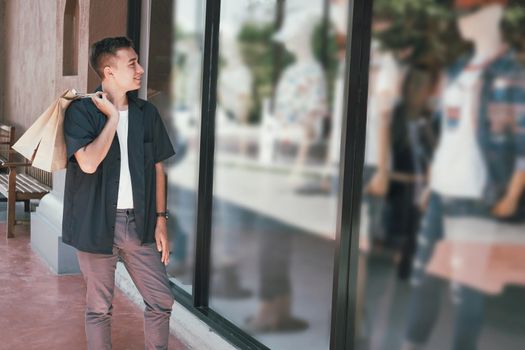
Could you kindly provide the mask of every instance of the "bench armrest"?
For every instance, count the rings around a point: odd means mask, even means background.
[[[0,167],[6,167],[10,168],[17,167],[31,166],[32,162],[28,160],[15,150],[11,149],[9,151],[8,149],[9,158],[13,159],[11,160],[3,158],[0,158]],[[11,155],[15,157],[10,157]]]
[[[27,167],[32,165],[32,163],[30,162],[6,162],[0,161],[0,167],[6,167],[10,168],[17,167]]]

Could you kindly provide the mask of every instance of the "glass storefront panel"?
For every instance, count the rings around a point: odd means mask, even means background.
[[[168,208],[170,215],[168,222],[168,230],[171,248],[170,262],[167,268],[168,273],[173,281],[191,294],[194,265],[194,247],[196,231],[196,201],[198,174],[202,68],[202,61],[205,0],[188,1],[156,0],[151,2],[151,11],[148,73],[148,100],[158,108],[177,154],[165,163],[168,182],[167,187]]]
[[[335,232],[336,228],[339,173],[339,153],[343,99],[344,47],[340,46],[346,32],[346,6],[326,0],[292,1],[253,1],[223,0],[221,4],[215,145],[210,307],[271,349],[329,349]]]
[[[369,97],[361,221],[355,349],[438,349],[522,349],[525,342],[525,302],[525,211],[523,190],[524,184],[525,126],[524,12],[520,5],[505,5],[506,1],[428,1],[374,0],[369,86]]]

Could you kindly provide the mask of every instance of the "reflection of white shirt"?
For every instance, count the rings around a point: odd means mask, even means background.
[[[119,209],[130,209],[134,208],[133,196],[130,171],[129,169],[128,148],[128,110],[124,111],[119,111],[119,121],[117,129],[117,133],[120,147],[120,153],[121,157],[119,185],[117,207]]]
[[[391,52],[382,52],[377,45],[373,46],[371,53],[370,72],[370,81],[368,105],[366,137],[365,158],[365,165],[377,166],[379,162],[379,134],[383,113],[392,109],[398,98],[403,74],[403,70],[396,61]]]
[[[453,82],[447,88],[443,97],[443,107],[442,130],[441,135],[432,166],[431,181],[431,189],[443,195],[457,197],[479,199],[482,195],[486,183],[487,173],[484,160],[476,136],[476,127],[480,94],[480,77],[481,71],[465,71]]]

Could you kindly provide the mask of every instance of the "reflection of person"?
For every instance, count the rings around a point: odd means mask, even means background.
[[[243,61],[237,40],[237,31],[226,26],[221,28],[221,55],[224,59],[224,66],[221,67],[218,80],[218,97],[221,108],[225,110],[227,114],[240,123],[247,124],[251,104],[252,76],[250,70]]]
[[[251,106],[252,76],[251,72],[243,60],[238,39],[238,28],[232,23],[224,23],[221,27],[221,57],[224,63],[219,72],[217,92],[219,104],[217,110],[217,127],[218,133],[227,128],[227,124],[235,124],[239,126],[247,126]],[[251,297],[252,292],[241,285],[239,270],[240,237],[241,231],[236,226],[230,229],[216,231],[216,248],[214,252],[214,270],[212,284],[212,296],[217,297],[235,299]],[[235,142],[237,146],[236,151],[243,155],[247,154],[248,139],[243,127],[235,129]],[[218,205],[214,208],[218,216],[223,216],[224,206]],[[240,219],[234,219],[233,222],[240,222]]]
[[[224,60],[224,65],[220,68],[219,72],[217,93],[219,105],[217,111],[217,120],[218,124],[232,122],[245,127],[248,123],[249,116],[252,100],[252,75],[250,70],[243,61],[237,37],[238,30],[232,25],[221,26],[221,56]],[[243,133],[243,129],[239,129],[235,136],[237,139],[239,154],[246,154],[248,142],[246,135]],[[217,125],[219,130],[224,126]]]
[[[201,82],[200,78],[202,71],[201,60],[202,56],[199,44],[194,35],[189,35],[182,38],[177,42],[176,61],[176,76],[175,85],[176,107],[183,110],[188,110],[192,121],[198,119],[200,115],[200,94],[201,90],[200,86]],[[184,127],[180,130],[186,130]]]
[[[425,268],[435,249],[436,243],[459,229],[462,234],[481,236],[484,232],[471,232],[473,228],[464,221],[480,223],[479,227],[496,226],[500,232],[517,229],[500,219],[513,216],[513,220],[518,220],[523,213],[518,207],[525,176],[525,116],[523,112],[525,93],[523,86],[523,71],[514,54],[503,41],[500,25],[506,0],[455,0],[455,6],[460,15],[458,23],[461,36],[474,44],[474,54],[470,59],[461,61],[450,69],[442,101],[442,120],[441,135],[431,167],[430,187],[431,193],[427,209],[419,234],[417,255],[414,263],[413,288],[405,349],[417,349],[425,344],[429,337],[439,312],[439,292],[443,281],[425,272]],[[453,349],[460,350],[476,349],[483,321],[484,305],[484,296],[481,291],[454,281],[454,293],[457,310],[454,322]],[[453,263],[461,263],[461,256],[456,256]]]
[[[148,75],[148,101],[153,104],[164,118],[166,130],[177,150],[177,157],[173,157],[164,161],[163,163],[168,173],[183,160],[187,149],[187,140],[181,136],[179,131],[175,125],[175,121],[172,115],[172,101],[170,97],[170,90],[171,86],[170,75],[170,66],[159,67],[159,64],[155,69],[150,71]],[[172,258],[166,268],[168,273],[172,277],[181,277],[187,272],[189,264],[188,257],[189,244],[188,239],[188,234],[181,224],[177,213],[171,213],[170,219],[167,223],[169,246],[172,253]],[[176,195],[172,195],[178,190],[168,181],[167,188],[168,197],[175,199]],[[174,208],[176,202],[166,203],[169,207]]]
[[[292,240],[293,232],[276,231],[272,228],[266,232],[261,232],[259,236],[260,241],[259,246],[259,296],[260,300],[256,314],[248,318],[245,328],[249,333],[280,332],[291,332],[305,330],[308,326],[307,322],[294,316],[292,312],[292,288],[290,274],[290,269],[292,250]],[[261,220],[257,225],[262,227],[271,225]]]
[[[114,277],[117,260],[121,259],[146,303],[144,328],[146,348],[167,349],[169,336],[169,321],[173,300],[165,267],[169,259],[169,251],[166,226],[165,179],[162,161],[172,156],[174,152],[163,124],[155,106],[128,93],[139,88],[144,71],[138,62],[132,42],[126,37],[104,39],[92,45],[90,63],[102,80],[96,97],[74,101],[65,112],[64,131],[69,161],[67,170],[64,199],[63,242],[78,249],[79,265],[87,285],[86,312],[86,334],[89,349],[111,349],[111,324]]]
[[[367,120],[366,140],[364,170],[365,198],[368,208],[369,226],[365,229],[372,239],[384,241],[385,237],[383,218],[384,199],[388,188],[388,177],[390,160],[390,145],[389,129],[392,111],[398,99],[400,91],[400,82],[402,81],[403,71],[392,53],[380,49],[377,42],[372,42],[370,69],[369,98]]]
[[[389,141],[389,131],[391,115],[399,97],[404,71],[395,58],[393,52],[382,50],[377,41],[373,41],[371,47],[368,109],[367,122],[364,173],[364,200],[361,235],[371,235],[375,239],[384,239],[383,218],[384,197],[388,191],[390,156]],[[340,58],[340,64],[334,90],[335,97],[327,162],[328,167],[339,164],[340,151],[342,115],[343,111],[341,107],[343,99],[344,86],[344,49]],[[331,13],[338,35],[346,36],[346,22],[345,11],[348,6],[347,1],[334,0],[333,9]],[[373,30],[382,30],[389,25],[388,20],[382,20],[374,19]],[[365,236],[360,244],[363,250],[367,250],[368,240]]]
[[[324,74],[320,65],[312,55],[310,40],[312,35],[314,22],[310,13],[306,12],[290,15],[282,27],[275,35],[275,39],[283,43],[290,52],[294,54],[296,61],[283,72],[279,80],[276,94],[275,115],[281,128],[280,135],[286,136],[290,128],[301,128],[301,140],[294,170],[294,175],[298,174],[305,161],[308,150],[312,141],[320,131],[321,122],[326,112],[325,87]],[[250,332],[299,331],[308,328],[308,322],[293,316],[292,303],[292,290],[290,280],[290,259],[292,247],[291,234],[287,232],[283,233],[266,234],[262,239],[259,249],[259,261],[261,282],[259,294],[260,300],[256,314],[248,319],[246,330]],[[279,241],[279,246],[275,247],[275,241]]]
[[[280,133],[286,138],[288,133],[293,133],[293,129],[300,127],[301,131],[300,142],[295,164],[292,175],[297,176],[304,166],[311,143],[320,136],[323,117],[327,114],[326,95],[326,84],[323,69],[313,56],[311,42],[315,22],[313,14],[306,12],[294,14],[289,16],[281,29],[275,34],[274,39],[284,44],[287,50],[294,55],[295,61],[283,71],[278,82],[276,92],[275,115],[282,129]]]

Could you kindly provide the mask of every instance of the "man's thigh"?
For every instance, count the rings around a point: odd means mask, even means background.
[[[136,229],[134,220],[130,220],[128,224],[128,239],[125,246],[121,249],[120,254],[124,264],[137,288],[147,303],[159,305],[163,308],[171,308],[173,300],[165,265],[161,261],[161,254],[157,251],[155,243],[142,245],[136,234]]]
[[[78,251],[77,254],[80,267],[82,273],[87,286],[87,292],[86,299],[88,308],[97,310],[92,311],[106,312],[111,305],[113,297],[115,278],[115,270],[118,257],[115,253],[111,255],[89,253]]]

